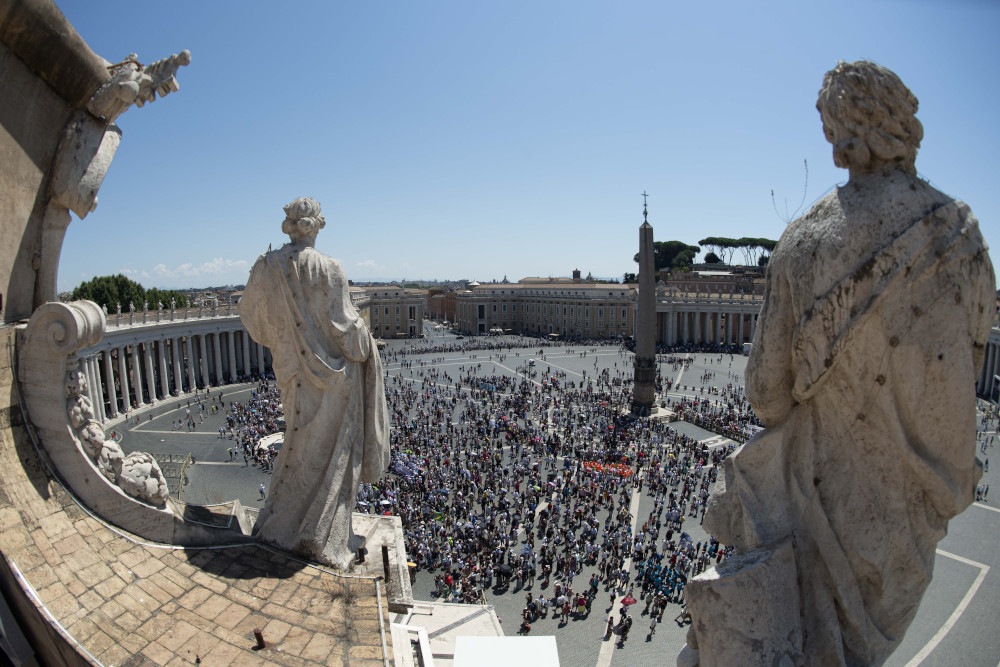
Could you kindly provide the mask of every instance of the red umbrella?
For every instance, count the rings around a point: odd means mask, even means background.
[[[637,601],[633,596],[629,595],[630,596],[626,596],[622,601],[622,604],[627,606],[630,605],[635,604]]]

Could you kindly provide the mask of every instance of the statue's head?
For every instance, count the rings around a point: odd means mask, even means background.
[[[320,229],[325,228],[325,218],[320,214],[321,206],[319,202],[309,197],[303,197],[294,200],[283,208],[286,216],[282,224],[282,232],[288,234],[293,242],[298,242],[310,240],[314,240]]]
[[[915,173],[915,157],[923,136],[923,127],[915,116],[919,101],[893,72],[870,61],[858,61],[851,63],[840,62],[836,67],[825,74],[817,104],[822,120],[825,137],[833,144],[834,161],[837,166],[849,169],[852,175],[872,173],[884,167],[897,167],[911,174]]]

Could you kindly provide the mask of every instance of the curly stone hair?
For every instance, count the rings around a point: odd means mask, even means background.
[[[915,157],[923,136],[923,127],[915,116],[919,101],[893,72],[870,61],[857,61],[852,63],[839,62],[837,66],[825,74],[817,103],[827,140],[833,144],[834,162],[839,167],[851,169],[852,173],[872,173],[885,166],[896,166],[910,173],[915,173]]]
[[[302,197],[294,200],[283,208],[286,216],[282,224],[282,232],[289,235],[293,241],[315,236],[319,230],[325,227],[325,218],[320,214],[321,206],[319,202],[309,197]]]

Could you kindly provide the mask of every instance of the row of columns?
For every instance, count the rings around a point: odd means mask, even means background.
[[[95,418],[101,421],[118,417],[130,408],[137,408],[171,396],[178,396],[197,387],[219,386],[236,380],[237,375],[260,374],[270,366],[270,353],[264,346],[251,340],[246,330],[231,330],[218,333],[193,334],[182,337],[161,338],[136,344],[118,346],[79,356],[79,368],[86,376],[89,396],[94,407]],[[223,358],[223,346],[226,352],[226,364]]]
[[[727,311],[669,311],[658,313],[657,338],[658,343],[668,345],[692,343],[697,344],[725,344],[729,345],[742,343],[747,339],[752,340],[756,330],[757,313],[743,313]]]
[[[988,397],[992,394],[992,390],[999,384],[994,382],[994,377],[1000,373],[1000,343],[991,336],[987,343],[984,364],[977,382],[976,388],[977,394],[984,395]]]

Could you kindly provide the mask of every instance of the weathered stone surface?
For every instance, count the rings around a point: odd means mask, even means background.
[[[818,105],[837,165],[850,169],[850,180],[787,227],[768,266],[765,300],[746,373],[747,396],[766,428],[725,462],[724,489],[713,498],[704,527],[742,554],[778,543],[788,543],[794,559],[776,551],[753,566],[768,574],[765,582],[736,565],[692,580],[688,594],[702,664],[881,664],[901,641],[932,575],[936,543],[945,535],[948,520],[970,505],[981,469],[975,458],[975,385],[994,311],[994,273],[971,210],[917,178],[913,161],[923,132],[914,115],[918,102],[893,73],[870,62],[842,64],[827,74]],[[771,607],[798,605],[801,630]],[[768,620],[750,635],[739,632],[750,617]],[[783,582],[784,599],[774,600],[769,592],[775,581]],[[744,622],[732,618],[729,609],[742,609]]]
[[[141,452],[133,452],[125,457],[121,464],[121,471],[118,478],[118,484],[129,495],[155,505],[163,505],[166,501],[169,494],[167,483],[159,466],[151,454]]]
[[[317,201],[302,197],[286,206],[282,230],[290,236],[291,242],[260,257],[254,266],[240,302],[240,317],[252,338],[272,350],[274,370],[282,395],[286,421],[285,440],[277,459],[266,502],[253,529],[259,539],[329,565],[349,570],[360,542],[351,529],[351,516],[360,481],[376,482],[388,465],[388,412],[385,400],[381,362],[375,342],[351,301],[346,278],[338,262],[317,252],[313,247],[319,230],[326,225]]]

